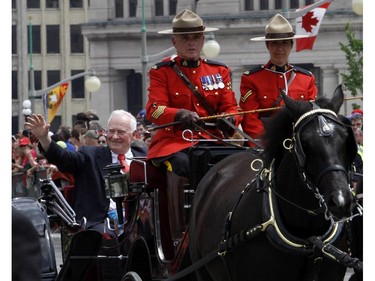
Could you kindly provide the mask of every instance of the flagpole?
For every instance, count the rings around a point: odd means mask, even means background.
[[[300,17],[304,15],[311,10],[324,4],[328,2],[332,2],[335,0],[322,0],[307,6],[301,9],[297,9],[296,11],[292,12],[288,12],[287,18],[295,18]]]
[[[31,21],[29,21],[29,29],[28,27],[29,35],[29,55],[30,59],[29,70],[29,91],[28,95],[29,99],[35,99],[35,89],[34,70],[32,58],[33,54],[33,45],[32,32],[32,28]],[[35,106],[34,102],[36,101],[33,101],[32,103],[31,101],[31,105],[30,110],[31,108],[31,113],[34,113],[35,110]],[[31,16],[29,19],[31,20]]]

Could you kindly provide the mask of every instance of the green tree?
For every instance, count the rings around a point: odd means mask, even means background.
[[[350,23],[347,23],[345,28],[346,36],[348,40],[347,46],[340,42],[341,49],[345,54],[348,66],[348,74],[342,74],[343,80],[343,84],[344,88],[350,91],[353,97],[354,97],[363,92],[363,41],[355,38],[354,34],[351,29]],[[358,108],[358,105],[353,105],[353,107]]]

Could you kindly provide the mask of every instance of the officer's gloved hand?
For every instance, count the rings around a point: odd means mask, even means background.
[[[236,124],[236,120],[234,116],[227,116],[229,117],[218,118],[216,122],[217,128],[223,132],[227,132],[228,133],[234,129],[223,120],[224,119],[235,125]]]
[[[179,109],[175,116],[174,122],[175,121],[179,121],[181,122],[180,129],[192,129],[193,127],[193,123],[200,123],[200,119],[199,115],[195,112],[184,109]]]

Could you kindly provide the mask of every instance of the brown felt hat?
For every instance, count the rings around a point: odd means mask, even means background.
[[[203,21],[198,15],[191,11],[187,9],[186,9],[181,12],[175,16],[172,22],[172,29],[165,30],[157,32],[160,34],[180,34],[197,33],[210,32],[218,30],[218,28],[212,28],[206,27],[203,25]]]
[[[284,40],[302,38],[310,37],[307,35],[295,35],[295,34],[291,25],[287,19],[285,18],[280,14],[277,14],[271,18],[266,26],[265,31],[265,36],[252,38],[249,40],[256,41],[267,41]]]

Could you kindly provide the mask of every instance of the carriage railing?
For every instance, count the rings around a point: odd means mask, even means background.
[[[196,139],[195,140],[193,131],[189,129],[185,129],[182,133],[182,137],[184,140],[192,143],[192,147],[196,142],[217,142],[219,141],[229,143],[243,142],[247,142],[249,140],[247,139],[233,139],[235,138],[221,139],[219,140],[215,138],[210,139],[200,138]]]

